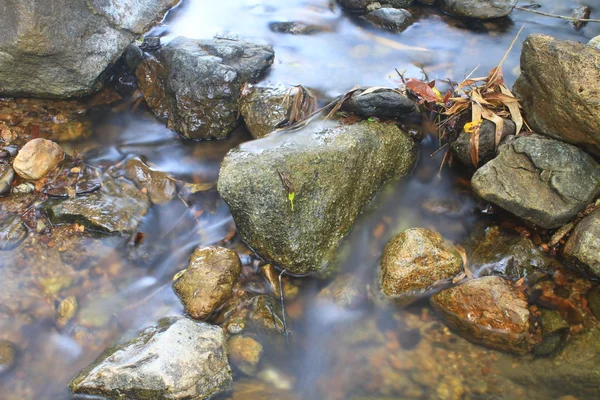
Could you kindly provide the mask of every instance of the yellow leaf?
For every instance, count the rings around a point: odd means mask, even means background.
[[[482,120],[478,120],[480,121],[469,122],[464,125],[464,128],[463,128],[466,133],[471,134],[477,129],[479,128],[482,122]]]

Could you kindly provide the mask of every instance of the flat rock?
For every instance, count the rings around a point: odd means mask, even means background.
[[[454,16],[479,19],[484,20],[504,17],[510,14],[517,3],[517,0],[440,0],[440,4],[443,11]]]
[[[600,210],[596,210],[579,222],[566,243],[563,254],[568,264],[576,268],[585,274],[600,279]]]
[[[222,163],[218,183],[218,191],[229,206],[241,236],[263,259],[295,274],[305,274],[313,272],[319,275],[327,275],[335,270],[339,246],[361,211],[384,182],[404,175],[410,171],[416,159],[417,149],[411,138],[394,124],[362,122],[342,127],[330,121],[323,125],[310,125],[301,131],[272,134],[264,138],[244,143],[229,152]]]
[[[107,350],[91,365],[78,374],[69,385],[74,394],[80,394],[101,396],[108,399],[121,399],[126,398],[143,400],[166,399],[204,399],[230,389],[232,378],[227,356],[225,337],[221,328],[205,323],[197,322],[181,317],[171,317],[160,320],[156,326],[146,329],[135,338],[126,343]]]
[[[242,40],[230,39],[195,40],[179,36],[156,52],[154,57],[148,57],[136,69],[139,86],[147,103],[156,115],[167,120],[167,127],[189,138],[200,139],[225,138],[238,124],[237,112],[241,89],[245,83],[254,81],[270,67],[274,59],[274,53],[271,46],[257,44]]]
[[[525,118],[534,131],[578,145],[595,154],[600,156],[600,92],[597,88],[597,83],[600,79],[600,51],[594,47],[571,41],[560,41],[548,35],[529,35],[523,44],[520,63],[522,72],[512,88],[521,102]]]
[[[380,290],[386,298],[402,304],[407,304],[427,294],[434,288],[451,280],[463,270],[463,261],[455,247],[445,241],[438,233],[422,228],[411,228],[395,236],[386,246],[383,251],[379,268],[379,280]]]
[[[520,354],[524,354],[530,351],[533,345],[529,332],[529,312],[525,295],[513,284],[500,277],[494,276],[489,276],[471,280],[440,292],[431,297],[431,304],[440,314],[448,326],[460,335],[472,342],[498,350]]]
[[[126,162],[124,168],[126,177],[134,182],[140,187],[146,189],[151,202],[155,204],[164,204],[172,200],[177,194],[177,189],[175,179],[165,173],[151,169],[151,168],[137,157]]]
[[[351,112],[363,117],[368,118],[373,117],[381,119],[400,119],[418,111],[418,106],[404,95],[392,89],[379,89],[369,93],[363,94],[368,88],[364,87],[355,91],[350,98],[345,101],[341,106],[341,110]]]
[[[61,147],[56,143],[47,139],[38,138],[27,142],[19,151],[13,162],[13,168],[20,177],[27,180],[37,180],[43,177],[50,171],[56,167],[64,158],[64,153]]]
[[[225,303],[232,295],[233,285],[239,277],[241,270],[241,262],[236,252],[225,248],[213,246],[196,249],[190,258],[189,266],[183,274],[173,285],[174,290],[183,303],[188,314],[195,319],[206,319],[219,307]]]
[[[125,48],[154,24],[162,19],[164,14],[180,0],[54,0],[50,2],[43,0],[5,0],[0,5],[0,96],[72,97],[89,94],[99,89],[104,71],[118,59]]]
[[[557,228],[570,220],[587,206],[600,192],[600,166],[586,153],[571,145],[539,135],[520,136],[500,148],[498,156],[479,169],[473,176],[472,183],[475,193],[484,199],[493,203],[522,218],[548,229]]]
[[[85,226],[89,229],[107,233],[133,234],[150,206],[149,198],[139,190],[131,183],[123,179],[114,179],[105,177],[100,190],[87,195],[82,195],[64,200],[53,200],[46,208],[53,223],[70,223],[77,222]]]

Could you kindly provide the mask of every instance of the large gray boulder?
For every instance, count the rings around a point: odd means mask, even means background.
[[[590,152],[600,155],[600,92],[597,88],[600,77],[600,52],[594,47],[571,41],[556,40],[548,35],[529,35],[523,44],[520,62],[521,74],[514,84],[514,91],[521,101],[526,120],[533,130],[583,147]]]
[[[569,264],[586,274],[600,278],[600,210],[596,210],[580,222],[574,230],[564,248],[564,256]]]
[[[189,138],[202,139],[225,138],[238,124],[238,102],[240,98],[242,86],[247,82],[253,82],[270,67],[274,59],[274,53],[271,46],[257,44],[241,40],[229,39],[195,40],[182,37],[178,37],[157,52],[155,57],[149,57],[140,64],[136,70],[139,86],[147,103],[156,115],[167,120],[167,127]]]
[[[333,272],[340,243],[352,226],[363,207],[385,181],[403,176],[410,171],[416,159],[417,149],[411,138],[394,124],[371,123],[366,121],[343,127],[329,121],[326,126],[309,126],[302,131],[272,134],[264,138],[242,144],[229,152],[222,163],[218,183],[218,191],[230,207],[240,235],[261,257],[295,274],[316,273],[323,276]]]
[[[484,20],[504,17],[510,14],[517,3],[518,0],[440,0],[442,10],[447,13],[458,17],[473,18]]]
[[[600,192],[600,166],[587,154],[574,146],[539,135],[519,136],[513,141],[500,147],[499,155],[479,169],[472,178],[473,189],[481,197],[522,218],[548,229],[557,228],[569,221],[587,206]]]
[[[139,36],[149,29],[153,23],[161,20],[165,13],[180,0],[5,0],[0,3],[0,96],[66,97],[87,95],[100,87],[103,72],[120,57],[124,49]]]
[[[203,399],[230,389],[232,381],[231,371],[227,356],[227,351],[224,333],[220,327],[180,317],[171,317],[160,320],[156,326],[146,329],[135,338],[126,343],[107,350],[91,365],[79,373],[70,383],[71,390],[76,394],[94,395],[109,399],[124,399],[148,400],[163,399]]]

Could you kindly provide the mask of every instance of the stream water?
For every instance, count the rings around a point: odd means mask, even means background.
[[[169,286],[174,275],[186,267],[189,256],[195,247],[218,243],[231,233],[234,220],[214,189],[197,196],[191,209],[178,201],[152,208],[142,224],[147,252],[142,255],[116,237],[99,237],[51,248],[30,237],[14,250],[0,252],[0,338],[17,344],[16,367],[0,375],[0,399],[69,399],[67,385],[70,379],[124,333],[130,335],[168,315],[183,315],[183,307]],[[515,10],[508,20],[481,23],[457,20],[429,7],[415,6],[416,23],[400,34],[389,33],[373,27],[324,0],[230,0],[220,3],[207,0],[183,0],[151,34],[161,36],[163,44],[181,35],[193,38],[209,38],[215,35],[235,35],[262,40],[274,46],[276,61],[265,80],[313,88],[323,98],[332,98],[358,85],[397,86],[399,79],[396,69],[407,77],[461,80],[478,66],[477,75],[484,75],[500,60],[521,27],[525,26],[504,66],[506,82],[511,86],[518,73],[520,45],[529,33],[544,33],[563,39],[585,42],[600,32],[598,23],[576,31],[569,22]],[[286,303],[293,335],[289,342],[267,337],[262,379],[266,392],[247,390],[253,381],[238,377],[234,399],[297,398],[309,399],[382,398],[558,398],[542,387],[512,379],[512,370],[529,368],[529,362],[472,345],[450,333],[435,317],[426,303],[415,305],[404,311],[375,309],[364,305],[348,311],[320,303],[315,297],[325,283],[309,279],[291,279],[301,290]],[[383,188],[361,217],[348,239],[343,273],[370,280],[385,242],[403,229],[418,226],[434,228],[451,241],[463,243],[474,230],[491,223],[471,194],[464,170],[446,168],[437,174],[444,152],[429,157],[437,148],[437,138],[430,124],[421,125],[420,159],[412,176]],[[169,130],[143,104],[135,110],[130,107],[101,108],[92,112],[93,134],[89,139],[61,144],[70,152],[77,150],[91,165],[111,165],[133,155],[143,157],[156,168],[183,180],[208,183],[216,182],[220,162],[228,150],[251,137],[242,127],[225,140],[204,142],[187,141]],[[307,36],[271,32],[270,22],[299,21],[325,27],[324,33]],[[76,318],[65,327],[57,327],[54,316],[58,300],[75,295],[80,306]],[[545,11],[569,16],[574,4],[583,3],[592,6],[592,18],[600,9],[600,1],[538,1]],[[250,270],[252,254],[235,236],[227,245],[239,252]],[[439,203],[442,214],[427,206]],[[75,269],[73,259],[83,260]]]

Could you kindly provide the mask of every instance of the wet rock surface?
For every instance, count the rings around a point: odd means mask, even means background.
[[[431,299],[431,304],[440,314],[449,327],[468,340],[478,344],[498,350],[522,354],[529,352],[533,344],[529,332],[529,312],[526,299],[523,293],[510,282],[500,277],[491,276],[471,280],[456,286],[437,293]]]
[[[547,356],[556,352],[563,344],[569,332],[569,325],[562,317],[559,312],[554,310],[542,309],[539,323],[541,327],[543,336],[541,342],[533,347],[533,353],[539,356]]]
[[[575,147],[540,135],[531,135],[518,138],[502,147],[497,157],[476,171],[472,179],[472,183],[475,193],[484,199],[496,204],[510,212],[545,228],[556,228],[567,222],[588,205],[600,191],[600,166],[587,154]]]
[[[73,393],[102,396],[111,399],[131,398],[142,399],[177,399],[206,398],[229,389],[232,381],[231,372],[227,357],[225,338],[221,328],[181,317],[164,318],[155,326],[147,329],[128,342],[106,351],[91,365],[74,378],[69,385]]]
[[[395,32],[401,32],[410,26],[414,20],[412,15],[408,10],[393,8],[381,8],[369,12],[361,17],[365,20],[370,22],[376,26],[381,28]]]
[[[479,140],[478,167],[483,165],[495,157],[496,153],[495,138],[495,123],[484,119],[479,130]],[[463,130],[457,139],[452,145],[452,149],[461,162],[468,167],[474,167],[471,157],[470,144],[470,139],[471,135]],[[516,127],[513,121],[504,118],[504,123],[501,142],[509,136],[515,134]]]
[[[188,314],[196,319],[205,319],[230,298],[232,294],[233,285],[239,277],[241,269],[241,263],[238,256],[234,251],[220,247],[213,246],[196,249],[190,258],[190,264],[181,277],[174,283],[173,288],[183,303]]]
[[[137,184],[140,188],[145,188],[152,203],[157,204],[163,204],[172,200],[177,195],[177,188],[174,179],[165,173],[151,169],[150,167],[138,158],[127,161],[124,168],[126,177]]]
[[[286,94],[288,91],[285,86],[281,85],[275,86],[253,86],[249,85],[245,88],[240,101],[240,112],[244,120],[246,126],[254,138],[260,138],[265,136],[287,122],[291,103],[286,104]],[[289,100],[293,100],[293,95]]]
[[[440,4],[443,11],[452,15],[460,17],[473,18],[484,20],[504,17],[510,14],[517,3],[517,0],[440,0]]]
[[[133,234],[150,206],[148,196],[144,194],[131,183],[123,179],[116,179],[105,177],[101,189],[96,192],[86,195],[82,195],[64,200],[54,200],[45,206],[53,223],[68,223],[77,222],[92,230],[108,233]]]
[[[0,196],[9,193],[12,187],[12,183],[15,176],[14,171],[10,165],[6,164],[0,164]]]
[[[588,216],[583,219],[576,227],[572,233],[564,248],[564,255],[567,263],[578,269],[585,274],[600,279],[600,210],[596,210]]]
[[[413,228],[405,231],[396,236],[388,243],[383,251],[380,263],[379,280],[380,290],[386,298],[401,304],[407,304],[425,295],[436,287],[451,280],[463,270],[463,261],[456,249],[451,245],[445,242],[438,233],[422,228]]]
[[[267,260],[295,274],[317,273],[324,276],[334,270],[338,247],[361,210],[385,181],[400,177],[410,171],[416,158],[416,149],[413,141],[395,125],[363,122],[352,125],[326,128],[310,127],[299,132],[278,134],[242,144],[228,153],[221,166],[217,190],[229,206],[241,236],[257,253]]]
[[[58,144],[49,140],[38,138],[30,141],[21,148],[13,162],[13,168],[18,175],[24,179],[29,180],[36,180],[43,177],[60,163],[64,158],[64,152]]]
[[[98,89],[102,74],[108,66],[117,60],[126,46],[147,30],[155,22],[160,21],[168,9],[176,4],[178,0],[106,1],[96,0],[56,1],[49,7],[47,2],[39,0],[10,0],[0,5],[0,35],[3,39],[0,45],[0,53],[5,55],[0,61],[0,95],[7,96],[66,97],[86,95]]]
[[[251,376],[255,374],[263,352],[263,347],[261,344],[251,337],[242,335],[233,335],[228,341],[228,347],[232,364],[245,374]]]
[[[269,24],[269,29],[276,33],[283,33],[297,35],[311,35],[323,32],[329,30],[325,27],[306,23],[299,21],[291,21],[289,22],[273,22]]]
[[[350,98],[343,103],[341,109],[345,111],[351,112],[366,118],[373,117],[383,119],[400,119],[418,111],[417,105],[403,94],[391,89],[382,89],[363,94],[367,88],[362,88],[354,92]]]
[[[21,215],[14,213],[4,213],[0,218],[0,250],[10,250],[16,247],[24,240],[27,235],[28,231],[26,227],[21,220]]]
[[[200,139],[225,138],[238,124],[237,113],[241,89],[244,84],[255,80],[270,67],[274,58],[274,52],[270,46],[256,44],[241,40],[229,39],[195,40],[182,37],[178,37],[155,53],[155,57],[149,57],[140,64],[136,71],[139,86],[147,103],[157,116],[167,119],[167,127],[189,138]]]
[[[373,0],[338,0],[338,3],[344,8],[350,11],[358,12],[367,10],[367,8],[373,3]],[[404,8],[410,6],[413,2],[413,0],[387,0],[379,3],[389,5],[395,8]]]
[[[561,41],[545,35],[530,35],[523,44],[521,56],[521,74],[514,84],[514,92],[520,98],[524,114],[532,129],[539,133],[551,136],[583,147],[596,155],[600,154],[600,94],[596,89],[596,83],[600,78],[600,52],[593,47],[571,41]]]
[[[470,269],[479,276],[496,275],[501,275],[513,280],[533,277],[537,270],[541,273],[550,270],[555,262],[535,245],[531,240],[516,234],[510,234],[497,227],[490,227],[486,231],[482,240],[477,242],[472,253],[468,257]]]

